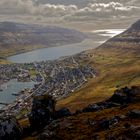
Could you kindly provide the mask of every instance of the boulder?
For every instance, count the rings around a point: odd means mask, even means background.
[[[71,115],[71,113],[69,109],[67,108],[61,108],[60,110],[56,111],[55,112],[54,119],[57,119],[67,117]]]
[[[116,116],[112,118],[109,120],[109,124],[110,128],[112,126],[114,126],[119,123],[120,117],[118,116]]]
[[[134,135],[134,139],[136,140],[140,140],[140,130],[139,132],[135,132]]]
[[[56,135],[56,133],[51,131],[46,131],[40,135],[38,139],[39,140],[49,140],[53,139]]]
[[[83,108],[82,112],[89,112],[98,111],[102,108],[96,104],[89,104],[87,107]]]
[[[99,128],[102,129],[106,129],[104,130],[109,129],[110,123],[111,122],[107,119],[103,119],[99,121]]]
[[[108,102],[106,108],[109,108],[116,107],[120,106],[120,104],[113,102]],[[105,108],[105,107],[104,106],[104,108]]]
[[[122,105],[127,104],[133,101],[135,95],[136,89],[137,88],[131,88],[126,87],[116,90],[115,91],[113,95],[108,101],[120,104]]]
[[[97,124],[97,122],[93,120],[88,118],[87,120],[87,124],[91,126],[93,126]]]
[[[131,128],[131,124],[127,123],[124,124],[125,129],[130,129]]]
[[[52,96],[48,95],[41,95],[43,96],[38,96],[34,97],[32,105],[32,109],[29,115],[28,115],[31,127],[33,130],[36,129],[42,128],[52,120],[54,115],[55,109],[55,105],[56,103]]]
[[[114,126],[119,123],[120,118],[118,117],[120,116],[115,116],[111,118],[110,119],[106,118],[103,119],[98,122],[99,128],[104,129],[102,130],[109,129],[113,126]]]
[[[82,110],[78,109],[78,111],[77,109],[73,115],[77,115],[82,113]]]
[[[140,110],[132,110],[128,112],[127,115],[128,117],[134,119],[132,118],[136,119],[134,118],[140,118]]]
[[[16,117],[10,116],[1,116],[0,119],[0,140],[18,140],[20,139],[22,134],[22,130],[20,126],[15,118]]]
[[[43,133],[40,134],[38,138],[38,140],[49,140],[58,139],[56,138],[57,136],[57,130],[61,129],[60,128],[59,123],[59,121],[55,121],[57,120],[53,121],[48,125],[44,128]]]

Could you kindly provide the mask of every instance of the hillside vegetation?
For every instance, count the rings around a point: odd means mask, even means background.
[[[86,84],[75,92],[64,98],[57,101],[57,104],[52,97],[40,96],[33,99],[32,110],[29,115],[25,118],[18,121],[20,125],[23,129],[23,134],[24,135],[20,134],[23,140],[72,140],[70,139],[79,140],[117,140],[115,139],[124,140],[140,140],[140,72],[140,20],[139,20],[123,33],[109,40],[96,49],[87,51],[76,55],[75,57],[80,58],[76,61],[80,65],[84,64],[89,64],[93,66],[96,70],[96,78],[88,80]],[[20,128],[17,124],[16,128]],[[12,133],[9,134],[12,136]]]
[[[117,87],[129,86],[134,85],[140,85],[140,48],[139,44],[140,40],[140,21],[138,21],[133,25],[128,29],[128,30],[121,34],[109,40],[108,41],[97,48],[93,50],[91,50],[84,52],[88,57],[82,59],[84,60],[80,63],[90,63],[98,72],[98,76],[94,79],[90,80],[85,86],[67,98],[59,101],[58,104],[58,108],[63,106],[67,106],[68,107],[73,111],[78,108],[86,106],[87,104],[91,102],[95,102],[104,100],[112,95],[113,90]],[[135,38],[138,38],[137,42],[136,43]],[[83,54],[78,54],[81,55]]]

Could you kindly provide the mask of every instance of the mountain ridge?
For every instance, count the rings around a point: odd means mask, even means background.
[[[40,102],[44,102],[44,97],[43,100],[39,96],[39,101],[34,102],[33,107],[34,107],[30,115],[31,119],[25,119],[19,120],[20,125],[24,127],[27,133],[29,125],[35,125],[36,119],[38,120],[38,125],[43,124],[44,128],[44,120],[46,124],[48,123],[44,129],[38,132],[32,133],[28,132],[29,135],[22,139],[27,140],[33,140],[37,139],[42,140],[51,139],[49,140],[64,139],[69,140],[73,139],[78,140],[76,139],[83,140],[87,139],[96,140],[98,139],[103,140],[108,140],[110,139],[115,140],[116,138],[121,139],[140,140],[140,108],[139,110],[140,102],[140,56],[139,41],[136,41],[135,38],[139,37],[140,30],[135,30],[135,32],[128,32],[130,28],[128,30],[121,34],[109,40],[105,43],[99,47],[93,50],[86,51],[76,55],[80,58],[77,61],[78,64],[89,64],[95,68],[98,74],[95,78],[90,80],[81,88],[67,97],[57,101],[56,108],[57,111],[55,113],[61,118],[52,121],[52,112],[54,108],[49,106],[53,104],[47,100],[42,109]],[[39,121],[39,117],[33,112],[35,112],[44,119]],[[51,121],[47,123],[45,119],[50,119]],[[138,22],[136,26],[140,26]],[[70,111],[75,113],[70,114]],[[35,108],[37,107],[39,111]],[[47,114],[46,118],[44,116]],[[49,111],[50,109],[51,113]]]
[[[13,55],[19,53],[30,51],[36,49],[42,48],[49,47],[64,45],[76,43],[78,43],[82,41],[87,38],[87,36],[79,31],[74,30],[72,29],[68,29],[60,27],[52,26],[43,26],[35,24],[31,25],[32,24],[26,24],[11,22],[0,22],[0,48],[1,50],[0,54],[3,59],[4,59],[8,56]]]
[[[80,63],[87,63],[93,66],[96,70],[99,73],[97,77],[89,82],[82,88],[72,95],[66,99],[65,99],[58,101],[58,107],[60,107],[64,106],[68,107],[72,110],[75,110],[75,108],[82,107],[88,104],[86,102],[91,103],[104,100],[105,99],[112,95],[113,90],[117,87],[128,86],[139,85],[140,83],[140,70],[139,72],[140,66],[140,51],[139,42],[132,42],[128,41],[122,37],[122,41],[118,40],[115,39],[119,37],[120,37],[126,34],[126,33],[129,29],[123,33],[112,38],[107,41],[100,46],[94,49],[86,51],[78,55],[83,55],[88,57],[83,57],[83,62]],[[136,32],[140,34],[140,30]],[[131,36],[130,33],[129,36]]]
[[[122,49],[123,52],[123,49],[128,49],[132,51],[140,51],[139,42],[140,44],[140,20],[137,21],[128,28],[127,30],[120,34],[110,39],[97,48],[97,50],[103,48],[103,49],[106,48],[111,48],[115,49],[115,47],[119,49],[123,48]]]

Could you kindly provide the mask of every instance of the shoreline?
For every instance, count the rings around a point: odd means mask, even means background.
[[[57,45],[47,46],[43,45],[37,46],[33,46],[32,48],[28,48],[26,51],[26,49],[19,51],[13,50],[16,51],[10,54],[8,54],[6,55],[5,53],[6,56],[2,58],[0,58],[0,65],[3,64],[10,64],[15,62],[13,62],[8,60],[8,58],[16,55],[20,55],[21,54],[30,52],[43,49],[47,48],[58,47],[64,46],[67,45],[73,45],[78,44],[84,41],[89,39],[90,38],[86,38],[78,42],[68,43],[63,43],[59,45],[55,44]]]
[[[16,51],[16,49],[12,52],[8,54],[4,53],[5,56],[4,56],[0,58],[0,64],[6,64],[15,63],[13,62],[8,60],[8,58],[13,56],[22,54],[34,51],[43,49],[48,48],[57,47],[61,47],[67,45],[75,45],[85,41],[86,40],[90,40],[94,41],[94,38],[93,40],[92,35],[88,35],[90,32],[87,32],[86,35],[87,35],[84,39],[80,41],[70,42],[72,43],[68,43],[54,44],[53,46],[53,44],[49,46],[44,45],[40,45],[34,46],[36,45],[31,46],[27,45],[29,46],[28,48],[24,48],[20,50],[17,49]],[[114,31],[119,30],[123,30],[121,29],[106,29],[102,30],[93,30],[92,33],[94,33],[92,34],[97,33],[97,37],[98,35],[104,38],[106,36],[100,34],[103,33],[98,31],[105,31],[105,33],[107,38],[105,41],[103,38],[103,42],[102,40],[98,42],[100,42],[100,45],[107,40],[108,40],[108,36],[110,39],[110,35],[109,37],[110,32],[107,31],[112,30],[116,30]],[[115,34],[113,31],[114,35],[115,37]],[[95,39],[96,41],[96,38]]]
[[[34,49],[30,51],[18,53],[14,55],[9,55],[11,56],[7,57],[7,61],[11,62],[12,63],[30,63],[30,61],[31,60],[34,60],[32,61],[31,62],[35,61],[38,62],[50,60],[54,60],[58,59],[62,57],[67,57],[69,56],[78,54],[84,51],[86,51],[90,49],[93,49],[97,47],[102,44],[99,42],[95,42],[93,39],[89,38],[88,39],[84,39],[83,41],[76,43],[69,44],[63,45],[54,46],[50,47],[43,47],[38,49]],[[42,50],[45,50],[46,52],[46,56],[48,56],[48,57],[44,59],[45,58],[36,60],[30,58],[30,60],[28,62],[22,62],[22,58],[24,56],[25,57],[24,55],[31,55],[32,57],[32,52],[34,55],[34,53],[36,54],[40,52],[43,52]],[[55,47],[57,51],[62,51],[63,47],[64,49],[64,55],[62,52],[55,57],[56,58],[51,57],[50,53],[53,51],[54,53],[54,51]],[[20,54],[23,55],[23,56],[21,56],[21,62],[16,61],[16,59],[13,57],[17,57],[17,59],[17,61]],[[74,48],[76,50],[72,52],[74,53],[69,52],[70,47],[73,51]],[[55,53],[57,53],[56,50]],[[73,50],[72,48],[73,46]],[[65,50],[66,48],[66,52]],[[37,52],[38,50],[39,52]]]

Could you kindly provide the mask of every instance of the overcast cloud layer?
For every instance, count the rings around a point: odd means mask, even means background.
[[[61,18],[66,21],[72,21],[87,20],[100,19],[117,18],[138,17],[139,17],[140,9],[140,0],[72,0],[68,2],[68,0],[0,0],[0,16],[10,16],[15,15],[20,16],[23,18],[29,16],[34,17],[47,18],[56,17]]]

